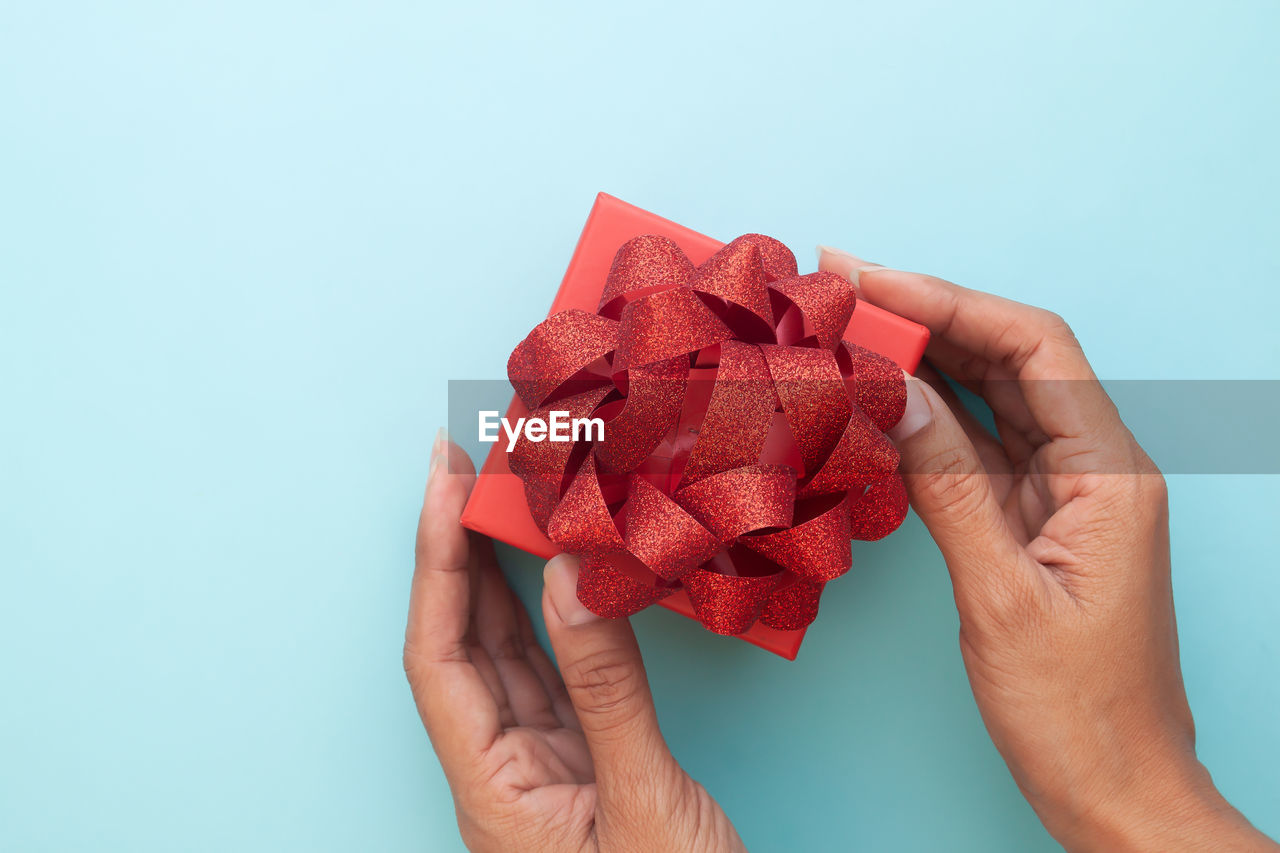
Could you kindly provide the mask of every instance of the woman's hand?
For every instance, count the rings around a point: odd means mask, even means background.
[[[461,834],[469,849],[487,851],[715,851],[744,849],[734,829],[713,798],[681,769],[660,733],[639,650],[627,619],[601,620],[582,607],[576,596],[577,562],[564,554],[547,564],[542,608],[560,672],[539,645],[523,607],[508,588],[495,561],[491,541],[462,529],[458,520],[476,476],[469,458],[442,435],[436,441],[417,538],[416,561],[403,661],[417,706],[452,789]]]
[[[1276,849],[1219,795],[1194,752],[1194,727],[1181,676],[1170,577],[1167,494],[1162,476],[1127,430],[1067,325],[1057,315],[925,276],[873,266],[843,252],[821,250],[820,268],[849,276],[863,299],[930,328],[929,362],[984,398],[996,415],[997,438],[965,411],[935,372],[931,384],[909,378],[907,413],[892,435],[899,446],[911,502],[939,545],[952,579],[960,620],[960,646],[973,691],[987,728],[1021,789],[1049,831],[1071,850]]]

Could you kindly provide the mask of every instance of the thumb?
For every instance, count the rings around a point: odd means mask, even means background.
[[[634,804],[638,792],[662,790],[658,782],[679,770],[659,730],[656,713],[637,641],[627,618],[604,619],[589,611],[577,598],[578,558],[562,553],[547,563],[542,605],[549,637],[568,695],[575,709],[594,764],[599,795],[605,804],[618,795]]]
[[[962,613],[972,612],[972,607],[1007,601],[1007,595],[1018,590],[1022,550],[1011,533],[993,489],[989,473],[984,469],[977,451],[958,420],[933,387],[918,378],[907,376],[907,405],[902,419],[888,434],[899,449],[903,476],[912,506],[930,531],[944,558],[952,578],[957,604]]]

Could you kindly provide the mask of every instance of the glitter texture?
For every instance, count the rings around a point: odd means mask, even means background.
[[[705,627],[719,634],[732,635],[743,633],[755,622],[768,596],[779,584],[780,576],[748,577],[730,576],[708,571],[700,571],[685,577],[684,584],[695,611]]]
[[[841,437],[854,409],[833,353],[827,350],[794,346],[761,346],[762,351],[767,362],[779,399],[804,463],[806,473],[817,470]]]
[[[820,348],[832,352],[841,341],[841,337],[854,312],[856,297],[851,283],[843,277],[829,272],[818,272],[811,274],[784,279],[770,285],[771,289],[784,296],[802,312],[806,321],[805,331],[814,335]]]
[[[768,324],[774,323],[767,287],[768,278],[759,246],[753,241],[738,238],[728,244],[699,267],[691,285],[694,290],[714,296],[746,309]]]
[[[531,478],[551,480],[558,485],[564,477],[569,460],[575,448],[574,443],[545,441],[530,442],[522,430],[508,458],[511,470],[527,482]],[[570,418],[588,417],[610,392],[610,387],[600,387],[569,397],[532,412],[529,417],[548,419],[552,410],[568,412]]]
[[[739,542],[796,574],[818,581],[832,580],[848,571],[851,566],[850,535],[850,514],[846,502],[847,498],[842,498],[831,508],[809,520],[770,534],[743,536]]]
[[[606,280],[598,310],[600,315],[617,320],[625,301],[619,297],[629,296],[634,297],[648,291],[654,292],[688,285],[695,272],[693,264],[671,239],[655,235],[645,235],[629,241],[618,251]]]
[[[734,243],[742,242],[754,245],[759,252],[766,279],[771,282],[796,276],[798,271],[794,254],[780,241],[768,236],[759,234],[746,234],[735,239]]]
[[[602,493],[593,455],[587,454],[566,492],[550,516],[546,530],[547,536],[567,553],[600,553],[622,550],[625,546],[608,509]]]
[[[665,434],[674,424],[682,409],[689,370],[688,357],[683,354],[666,361],[634,367],[627,371],[627,403],[618,415],[606,423],[603,441],[596,444],[595,449],[603,470],[613,473],[625,472],[634,469],[650,454]]]
[[[906,389],[900,368],[891,359],[847,341],[840,341],[840,346],[836,351],[837,359],[842,373],[851,387],[854,400],[880,430],[887,431],[900,421],[906,406]]]
[[[633,365],[643,365],[694,352],[732,338],[731,330],[688,288],[678,288],[648,295],[626,305],[622,310],[616,369],[625,369]]]
[[[707,561],[721,547],[717,537],[659,489],[641,477],[633,476],[630,481],[627,507],[625,547],[657,575],[665,580],[673,581]]]
[[[575,309],[556,313],[541,323],[516,347],[508,361],[508,376],[520,399],[532,410],[541,407],[558,388],[592,363],[615,349],[619,325],[612,320]]]
[[[585,554],[581,556],[577,587],[578,599],[591,611],[604,618],[618,618],[628,616],[645,608],[670,594],[674,590],[659,583],[644,584],[616,568],[615,561],[606,556]]]
[[[767,365],[759,348],[735,341],[728,341],[722,344],[718,371],[708,407],[683,475],[687,483],[705,476],[757,462],[764,445],[769,426],[778,403]]]
[[[896,474],[871,484],[862,496],[848,500],[851,525],[851,538],[864,541],[878,540],[892,532],[904,521],[908,507],[908,497],[903,479],[900,475]]]
[[[854,407],[839,440],[817,472],[801,487],[800,495],[806,497],[856,489],[887,476],[897,470],[899,457],[897,449],[860,408]]]
[[[824,584],[850,570],[850,540],[882,538],[901,524],[908,504],[895,449],[882,432],[900,420],[906,396],[902,373],[891,360],[840,339],[857,302],[848,281],[825,273],[798,276],[794,256],[782,243],[752,233],[735,239],[697,269],[671,240],[647,234],[621,246],[609,271],[596,315],[576,310],[561,311],[536,327],[511,355],[507,373],[532,416],[543,417],[552,409],[606,419],[604,441],[560,442],[518,440],[509,458],[511,470],[522,478],[533,519],[558,546],[581,557],[578,597],[592,612],[611,618],[631,615],[683,587],[699,621],[718,634],[741,634],[758,621],[777,630],[800,630],[815,618]]]
[[[772,592],[765,602],[759,618],[762,623],[777,630],[794,630],[808,626],[817,616],[823,584],[802,578],[794,578],[788,583],[781,585]]]
[[[761,529],[789,527],[792,520],[795,491],[795,472],[786,466],[751,465],[703,478],[675,493],[674,500],[711,531],[726,545],[745,533]]]

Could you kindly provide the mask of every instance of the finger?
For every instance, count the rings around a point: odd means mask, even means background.
[[[488,553],[477,553],[481,588],[476,616],[477,637],[493,667],[500,684],[502,697],[499,701],[500,713],[505,709],[507,716],[503,721],[506,726],[529,726],[545,729],[560,727],[550,696],[528,657],[517,612],[523,609],[505,581],[489,546]]]
[[[433,447],[431,466],[419,521],[415,551],[415,565],[406,638],[423,654],[436,659],[465,660],[467,636],[471,618],[470,546],[466,530],[459,525],[460,516],[475,480],[474,468],[465,453],[440,432]]]
[[[907,379],[908,395],[906,410],[900,423],[888,434],[899,449],[903,474],[912,506],[925,523],[943,555],[952,579],[957,605],[963,617],[1017,601],[1026,595],[1034,576],[1025,564],[1022,549],[1010,530],[989,477],[965,431],[935,390],[922,380],[912,377]]]
[[[588,611],[577,599],[578,560],[570,555],[559,555],[546,565],[543,609],[553,650],[595,766],[599,794],[603,803],[629,803],[637,808],[645,805],[637,800],[645,794],[668,790],[663,783],[671,775],[674,762],[661,734],[639,648],[627,619],[603,619]]]
[[[442,434],[436,440],[417,536],[416,557],[404,651],[404,665],[420,713],[446,773],[451,778],[491,744],[501,731],[497,703],[467,653],[471,596],[469,545],[467,533],[458,522],[475,478],[474,469],[465,453]]]
[[[1061,505],[1053,500],[1046,473],[1070,470],[1073,463],[1069,456],[1075,451],[1062,442],[1050,446],[1043,455],[1034,452],[1050,441],[1035,425],[1014,380],[985,378],[978,386],[995,413],[997,407],[1018,419],[1015,425],[997,412],[995,419],[1002,463],[999,467],[993,466],[993,453],[986,441],[991,435],[964,406],[954,391],[932,368],[931,358],[916,373],[929,382],[959,421],[972,442],[988,472],[1002,474],[992,477],[993,490],[1002,506],[1012,534],[1019,543],[1025,545],[1053,511]],[[1013,475],[1021,475],[1032,488],[1013,491]],[[978,359],[990,375],[998,375],[1007,369]],[[1046,470],[1046,464],[1051,458],[1057,461]]]
[[[1075,437],[1089,435],[1118,440],[1124,431],[1114,406],[1099,383],[1074,336],[1062,319],[1047,311],[956,285],[934,277],[864,264],[860,259],[828,249],[820,253],[820,268],[849,276],[862,299],[927,327],[933,336],[945,340],[989,361],[1005,365],[1018,379],[1028,406],[1042,430],[1052,437]]]
[[[1007,367],[972,354],[950,341],[940,338],[930,340],[926,356],[937,368],[983,399],[997,416],[1021,432],[1034,447],[1049,441],[1029,409],[1016,375]]]
[[[466,648],[472,665],[483,681],[490,693],[491,699],[497,711],[500,731],[517,726],[513,710],[510,705],[505,684],[496,664],[485,647],[473,639]]]
[[[565,728],[581,732],[581,728],[560,674],[538,640],[527,612],[521,605],[517,611],[522,639],[524,643],[527,657],[550,699],[553,710],[561,726]]]
[[[1030,460],[1040,444],[1033,443],[1022,430],[1018,429],[999,415],[995,415],[995,423],[997,434],[1013,467],[1014,474],[1024,472]]]
[[[1011,464],[1000,442],[977,419],[963,404],[954,390],[930,363],[922,362],[916,373],[917,377],[928,383],[937,393],[955,417],[976,451],[984,469],[990,474],[996,476],[1005,476],[1011,474]]]
[[[406,638],[423,654],[432,659],[465,660],[472,605],[470,546],[466,530],[459,523],[460,516],[475,480],[474,468],[464,452],[449,441],[442,431],[433,448],[431,466],[417,533],[414,574]]]

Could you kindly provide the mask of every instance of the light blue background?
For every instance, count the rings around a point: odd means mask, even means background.
[[[603,189],[713,235],[770,232],[807,255],[818,241],[1053,308],[1070,318],[1100,374],[1112,378],[1277,378],[1280,8],[1273,2],[893,2],[691,4],[6,3],[0,13],[0,756],[0,847],[16,850],[452,850],[458,847],[449,794],[411,703],[399,661],[415,521],[432,434],[445,417],[446,380],[501,377],[509,350],[544,314],[595,192]],[[659,610],[635,618],[668,739],[688,769],[716,795],[754,849],[1054,850],[987,739],[961,668],[948,580],[932,543],[914,517],[889,541],[857,548],[855,572],[832,587],[797,663],[788,663]],[[1185,674],[1205,760],[1225,794],[1266,831],[1280,834],[1280,580],[1275,557],[1278,478],[1197,476],[1171,482],[1176,586]],[[504,550],[505,565],[526,602],[538,595],[537,563]]]

